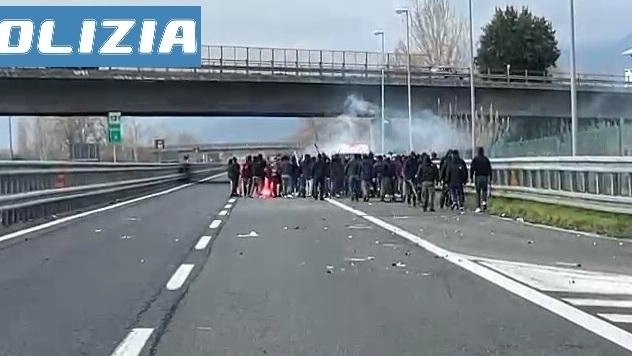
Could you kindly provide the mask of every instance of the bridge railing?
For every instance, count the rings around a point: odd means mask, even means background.
[[[193,164],[187,165],[177,164],[107,163],[79,162],[21,161],[1,161],[0,166],[0,211],[1,225],[5,227],[80,209],[91,206],[112,202],[124,198],[152,191],[186,179],[221,171],[223,166],[215,164]]]
[[[632,213],[632,157],[523,157],[519,158],[493,159],[493,194],[510,197],[611,212]]]

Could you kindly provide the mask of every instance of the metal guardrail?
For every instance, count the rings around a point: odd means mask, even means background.
[[[632,214],[632,157],[523,157],[515,158],[492,159],[493,172],[492,195],[496,195],[508,197],[609,212]]]
[[[22,161],[0,161],[0,211],[1,225],[5,227],[80,209],[87,207],[115,201],[128,197],[152,191],[186,179],[220,172],[224,169],[222,164],[171,164],[115,163]]]
[[[45,69],[12,68],[0,70],[0,76],[9,77],[27,77],[42,76],[42,70],[46,71],[46,78],[66,78],[107,79],[132,80],[216,80],[220,79],[231,80],[318,81],[329,82],[378,83],[381,76],[381,68],[385,69],[386,80],[388,84],[405,84],[407,74],[405,53],[386,53],[383,62],[381,53],[374,52],[300,49],[204,45],[202,49],[202,67],[189,69],[175,68],[120,68],[116,67],[60,69],[55,68]],[[564,72],[510,71],[500,69],[483,73],[475,73],[476,85],[486,87],[545,88],[566,87],[570,86],[570,75]],[[421,65],[421,56],[412,54],[411,59],[411,81],[417,85],[469,86],[469,68],[445,67],[430,67]],[[580,88],[609,90],[616,89],[626,89],[632,87],[632,83],[625,82],[624,75],[581,74],[577,78],[577,84]]]

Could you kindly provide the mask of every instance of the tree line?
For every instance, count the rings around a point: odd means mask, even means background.
[[[552,23],[544,17],[536,16],[526,7],[516,8],[512,5],[504,8],[496,8],[492,18],[482,29],[482,33],[476,45],[475,65],[480,73],[504,73],[508,70],[515,73],[533,72],[541,75],[554,68],[561,53]],[[411,0],[410,12],[411,18],[411,56],[413,64],[424,66],[469,67],[469,39],[468,22],[458,15],[450,0]],[[396,47],[396,53],[406,53],[406,40],[404,36]]]
[[[94,144],[99,147],[100,160],[109,161],[113,159],[113,145],[108,145],[107,117],[79,116],[77,117],[22,117],[16,118],[15,140],[16,144],[16,158],[27,160],[66,160],[73,159],[72,154],[73,146],[77,144]],[[122,134],[123,140],[117,147],[117,161],[152,161],[156,159],[153,153],[153,139],[165,139],[167,145],[183,145],[200,143],[198,136],[188,130],[181,130],[177,132],[170,130],[162,123],[146,122],[142,118],[124,117],[122,121]]]

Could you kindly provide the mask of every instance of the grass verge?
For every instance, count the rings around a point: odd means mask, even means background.
[[[528,222],[593,233],[615,237],[632,238],[632,215],[603,212],[571,207],[529,201],[518,199],[499,197],[493,197],[490,199],[489,212],[490,214],[515,218],[522,218]],[[470,199],[466,199],[472,204],[469,208],[475,208],[474,204],[476,199],[475,195],[469,194]]]

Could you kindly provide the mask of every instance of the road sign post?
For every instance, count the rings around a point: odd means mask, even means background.
[[[122,141],[121,126],[121,112],[108,112],[108,142],[113,145],[113,161],[115,162],[117,161],[116,156],[116,146]]]

